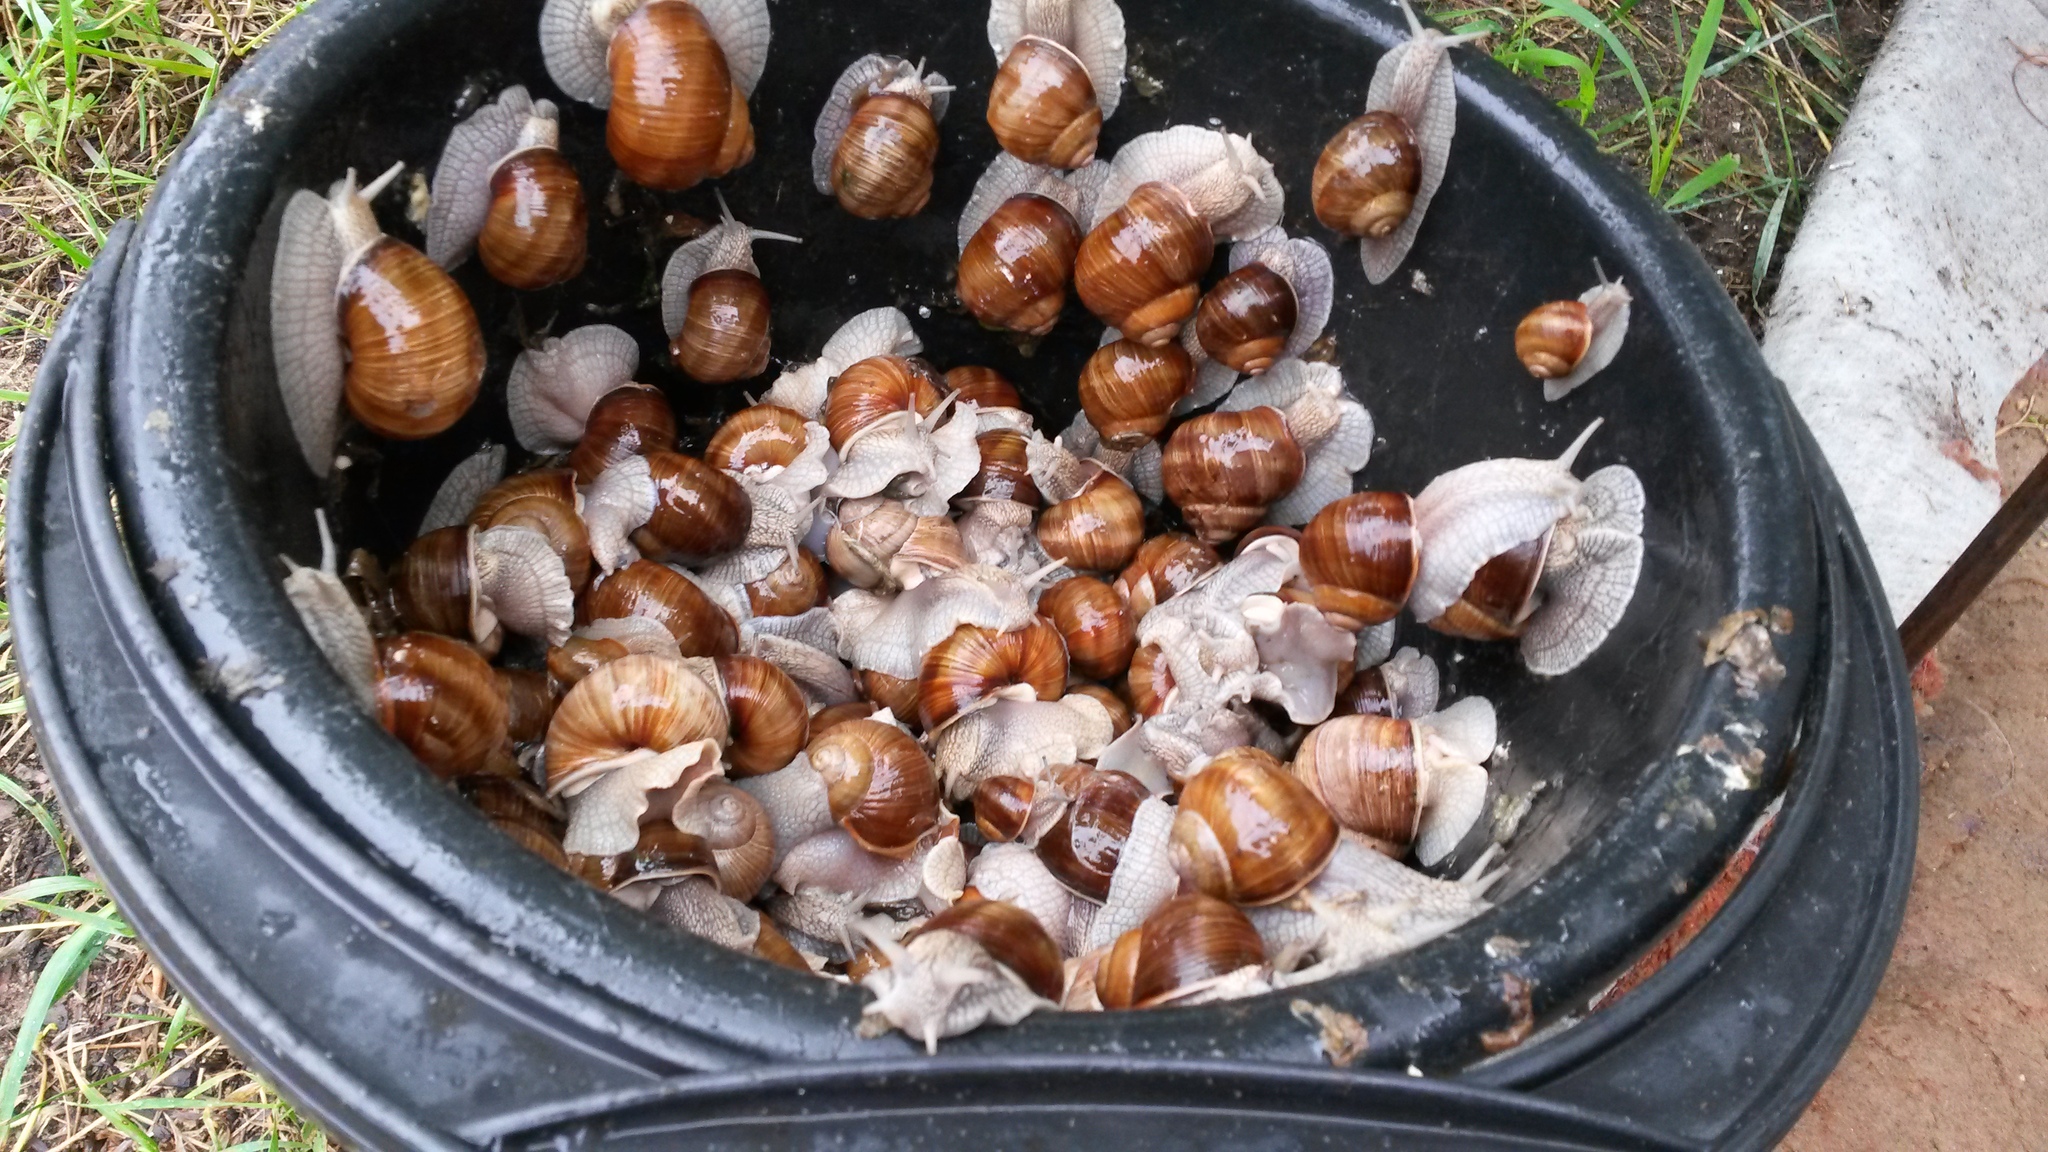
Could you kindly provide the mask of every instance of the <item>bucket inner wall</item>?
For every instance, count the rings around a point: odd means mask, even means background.
[[[161,617],[225,717],[337,843],[372,860],[420,902],[411,914],[505,954],[630,1024],[635,1043],[677,1066],[902,1052],[902,1039],[855,1040],[860,991],[788,973],[665,929],[583,887],[502,838],[350,704],[280,594],[281,554],[315,560],[314,507],[328,507],[342,540],[396,558],[447,468],[486,439],[510,444],[503,379],[524,339],[603,321],[624,327],[642,342],[641,380],[664,387],[689,449],[857,310],[902,306],[939,367],[986,363],[1013,379],[1048,433],[1064,427],[1076,408],[1073,382],[1100,329],[1074,304],[1056,332],[1027,351],[983,331],[951,300],[955,216],[995,146],[980,116],[994,68],[980,9],[880,0],[816,11],[774,6],[775,40],[753,105],[757,159],[719,184],[739,219],[806,240],[755,249],[774,307],[774,363],[758,382],[716,389],[693,384],[667,367],[656,296],[678,213],[716,219],[710,187],[662,196],[614,183],[599,111],[564,101],[547,80],[534,35],[537,2],[324,0],[247,67],[185,147],[146,218],[120,314],[112,391],[116,485],[130,542]],[[1816,599],[1814,527],[1785,409],[1746,329],[1691,246],[1574,125],[1487,61],[1453,49],[1461,104],[1449,172],[1409,261],[1388,285],[1367,286],[1355,251],[1315,223],[1306,194],[1321,144],[1363,106],[1372,63],[1403,31],[1393,5],[1180,3],[1129,6],[1132,81],[1102,149],[1173,123],[1211,123],[1252,135],[1288,190],[1286,228],[1329,244],[1339,280],[1330,328],[1349,388],[1373,412],[1380,440],[1358,486],[1417,491],[1440,471],[1484,457],[1556,455],[1593,418],[1605,419],[1577,470],[1629,463],[1650,497],[1643,578],[1626,618],[1590,661],[1547,681],[1523,672],[1511,646],[1447,642],[1406,620],[1400,637],[1437,657],[1448,698],[1483,693],[1498,705],[1505,752],[1493,771],[1496,795],[1539,793],[1508,847],[1499,908],[1419,950],[1314,988],[1315,998],[1374,1024],[1369,1062],[1449,1067],[1478,1056],[1477,1031],[1506,1021],[1498,974],[1511,969],[1533,985],[1538,1013],[1569,1003],[1657,932],[1718,867],[1769,796],[1809,678]],[[350,441],[340,482],[324,488],[303,467],[278,400],[269,351],[268,287],[278,216],[296,188],[322,189],[352,166],[365,179],[397,160],[428,174],[453,123],[511,81],[562,102],[563,145],[592,199],[592,259],[572,286],[522,297],[491,282],[473,260],[456,273],[477,309],[491,359],[482,399],[452,431],[428,443]],[[925,59],[955,85],[930,207],[907,222],[857,222],[810,186],[811,124],[840,68],[867,50]],[[1283,994],[1217,1007],[1099,1015],[1046,1014],[947,1043],[956,1052],[1117,1052],[1320,1061]],[[1630,336],[1614,366],[1562,402],[1546,405],[1511,353],[1514,322],[1539,301],[1575,296],[1593,282],[1595,257],[1636,294]],[[1753,700],[1701,660],[1699,638],[1728,612],[1789,610],[1793,631],[1776,639],[1788,676]],[[418,244],[400,192],[377,205],[387,231]],[[1443,871],[1462,870],[1488,843],[1485,818]]]

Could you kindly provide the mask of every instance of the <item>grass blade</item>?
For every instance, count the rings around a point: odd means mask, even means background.
[[[1621,65],[1641,98],[1653,156],[1661,144],[1661,137],[1655,111],[1655,103],[1640,70],[1626,47],[1607,23],[1572,0],[1543,0],[1545,8],[1554,14],[1571,20],[1595,35]],[[1653,184],[1652,193],[1657,190]]]
[[[69,857],[69,846],[60,824],[44,805],[27,792],[20,784],[4,773],[0,773],[0,792],[24,809],[43,829],[57,849],[60,857]]]
[[[68,993],[105,944],[107,935],[95,929],[85,928],[73,932],[55,952],[42,970],[26,1004],[16,1039],[0,1079],[0,1133],[10,1130],[27,1064],[52,1006]]]
[[[1682,185],[1664,204],[1668,212],[1681,210],[1705,192],[1725,181],[1739,170],[1740,158],[1733,154],[1725,154]]]
[[[1776,198],[1761,229],[1758,251],[1754,266],[1751,284],[1752,306],[1758,305],[1757,295],[1761,290],[1772,260],[1784,213],[1793,186],[1788,180]]]

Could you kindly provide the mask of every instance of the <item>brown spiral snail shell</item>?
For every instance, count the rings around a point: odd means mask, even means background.
[[[1162,459],[1162,479],[1167,496],[1180,508],[1189,526],[1203,541],[1213,544],[1230,540],[1258,524],[1270,504],[1293,489],[1303,475],[1306,459],[1279,411],[1263,406],[1237,411],[1218,411],[1202,414],[1179,426],[1170,437]]]
[[[1221,560],[1213,547],[1186,533],[1172,532],[1146,539],[1116,579],[1115,587],[1130,606],[1134,620],[1140,619],[1154,607],[1189,587],[1202,575],[1220,565]]]
[[[1041,618],[1019,629],[999,633],[974,625],[961,625],[924,654],[917,683],[918,715],[925,730],[932,731],[982,699],[1009,685],[1028,685],[1040,700],[1058,700],[1065,690],[1068,657],[1059,631]]]
[[[1074,496],[1050,505],[1040,516],[1036,530],[1037,539],[1048,555],[1078,569],[1093,571],[1115,571],[1127,564],[1143,540],[1143,505],[1130,484],[1100,465]]]
[[[1077,254],[1074,278],[1082,302],[1098,319],[1139,343],[1159,346],[1175,338],[1183,322],[1194,314],[1200,295],[1198,281],[1214,258],[1214,238],[1209,224],[1178,189],[1162,181],[1140,185],[1125,202],[1090,231]]]
[[[1369,111],[1346,124],[1326,145],[1316,164],[1312,179],[1312,203],[1318,219],[1326,226],[1346,235],[1380,238],[1392,233],[1410,214],[1421,179],[1421,162],[1414,135],[1409,125],[1394,111]]]
[[[606,138],[612,157],[626,177],[646,188],[668,191],[686,189],[706,179],[721,176],[753,159],[754,139],[745,91],[733,82],[725,50],[699,10],[685,0],[649,0],[621,21],[609,39],[610,102]]]
[[[945,111],[944,95],[952,90],[937,73],[923,75],[921,65],[872,54],[851,64],[838,81],[817,124],[813,175],[820,192],[835,196],[844,210],[865,220],[914,216],[923,209],[930,196],[933,167],[940,141],[937,124]]]
[[[1045,590],[1038,604],[1039,611],[1055,627],[1064,640],[1070,662],[1077,674],[1099,680],[1111,679],[1126,672],[1136,645],[1134,620],[1127,605],[1111,586],[1091,576],[1077,575],[1063,579]]]
[[[1115,1010],[1151,1007],[1192,994],[1216,978],[1266,961],[1262,939],[1248,918],[1234,906],[1200,892],[1174,897],[1152,912],[1140,927],[1127,931],[1117,939],[1095,972],[1096,995],[1104,1008]]]
[[[1040,859],[1063,885],[1098,903],[1105,898],[1140,803],[1150,794],[1144,784],[1123,772],[1089,770],[1072,789],[1073,798],[1057,822],[1044,833],[1035,849]]]
[[[1297,299],[1293,287],[1282,277],[1261,263],[1250,263],[1228,274],[1204,295],[1195,314],[1196,339],[1211,358],[1238,372],[1256,375],[1263,373],[1282,353],[1292,335],[1297,321]]]
[[[1302,532],[1300,558],[1304,575],[1313,590],[1315,602],[1333,624],[1353,631],[1393,619],[1404,607],[1419,572],[1421,543],[1415,531],[1412,498],[1398,492],[1361,492],[1324,506]]]
[[[590,484],[609,467],[634,456],[673,451],[676,439],[676,424],[671,406],[662,391],[644,384],[629,383],[604,394],[591,409],[583,433],[567,460],[579,484]]]
[[[826,782],[831,815],[862,847],[877,854],[901,859],[912,854],[920,837],[937,824],[939,808],[938,778],[929,759],[914,739],[893,726],[869,718],[842,722],[813,738],[807,751],[808,762]]]
[[[684,656],[721,656],[737,651],[739,634],[733,619],[693,582],[663,564],[643,559],[624,567],[594,586],[584,597],[583,618],[587,620],[640,616],[655,620],[671,631]]]
[[[1338,824],[1314,793],[1267,752],[1242,746],[1220,754],[1194,774],[1183,789],[1171,832],[1170,855],[1184,881],[1205,893],[1241,905],[1263,905],[1283,900],[1313,880],[1337,850]]]
[[[1077,388],[1082,408],[1107,447],[1133,450],[1156,438],[1164,429],[1177,402],[1191,391],[1195,370],[1188,352],[1176,342],[1153,346],[1125,338],[1100,347],[1084,365]]]
[[[436,775],[448,780],[484,771],[493,754],[508,740],[509,706],[504,690],[489,664],[466,645],[432,633],[413,632],[379,640],[375,686],[379,722]]]

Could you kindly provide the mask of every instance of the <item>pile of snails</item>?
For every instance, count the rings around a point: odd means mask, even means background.
[[[1350,971],[1445,933],[1485,909],[1492,847],[1460,878],[1427,875],[1475,828],[1497,739],[1492,705],[1476,696],[1439,708],[1436,665],[1393,639],[1398,615],[1470,641],[1516,640],[1531,672],[1560,676],[1589,657],[1626,612],[1641,565],[1644,490],[1626,466],[1573,473],[1596,420],[1556,459],[1487,459],[1449,469],[1416,494],[1353,488],[1372,451],[1373,421],[1333,364],[1306,358],[1330,318],[1335,271],[1323,245],[1281,230],[1283,188],[1249,138],[1195,125],[1144,134],[1096,158],[1124,75],[1124,19],[1113,0],[995,0],[987,28],[997,65],[986,117],[1003,150],[959,215],[958,297],[987,328],[1041,336],[1060,321],[1069,287],[1106,330],[1075,384],[1082,414],[1054,436],[1036,425],[1012,382],[984,366],[932,366],[908,317],[892,307],[861,311],[690,452],[664,391],[636,381],[641,349],[619,328],[585,325],[527,346],[503,383],[516,448],[487,444],[450,471],[403,555],[337,557],[323,514],[321,564],[291,567],[284,589],[360,706],[510,837],[616,899],[732,949],[872,991],[863,1027],[936,1040],[1041,1010],[1118,1010],[1246,996]],[[333,469],[344,412],[375,436],[413,440],[441,434],[478,399],[487,362],[475,312],[447,270],[474,254],[491,278],[530,291],[581,275],[588,216],[556,106],[513,86],[453,129],[433,178],[423,251],[384,233],[371,203],[398,172],[292,197],[282,223],[270,298],[276,372],[298,442],[315,475]],[[606,144],[624,178],[674,191],[745,169],[754,151],[748,100],[768,60],[765,0],[547,0],[539,32],[551,80],[568,98],[607,109]],[[1398,267],[1443,176],[1455,117],[1446,38],[1411,19],[1413,37],[1379,62],[1365,113],[1336,133],[1314,168],[1315,217],[1359,246],[1373,284]],[[862,220],[925,212],[951,87],[921,62],[870,54],[848,66],[816,120],[816,189]],[[770,299],[751,246],[787,237],[740,223],[720,200],[722,220],[672,254],[660,305],[673,365],[705,386],[759,378],[770,361]],[[1613,361],[1627,329],[1629,293],[1604,277],[1579,300],[1541,304],[1516,329],[1517,356],[1555,399]],[[1148,535],[1148,507],[1184,526]]]

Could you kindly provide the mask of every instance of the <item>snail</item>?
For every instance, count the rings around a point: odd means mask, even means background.
[[[563,843],[567,852],[603,857],[629,851],[637,841],[639,820],[655,794],[682,800],[721,770],[721,753],[731,724],[726,708],[712,688],[682,660],[646,655],[630,655],[601,666],[577,683],[561,700],[547,734],[545,755],[547,795],[567,800],[571,819]]]
[[[827,588],[824,567],[808,549],[797,548],[790,559],[765,576],[741,585],[750,610],[755,616],[794,616],[825,605]]]
[[[1148,538],[1142,543],[1130,562],[1116,578],[1115,588],[1128,604],[1134,620],[1140,620],[1155,606],[1189,587],[1204,574],[1220,565],[1221,560],[1212,547],[1189,534],[1174,532]]]
[[[693,379],[706,384],[727,383],[759,375],[766,368],[770,350],[769,301],[751,253],[752,244],[763,239],[802,243],[799,237],[753,229],[735,220],[721,193],[716,194],[722,221],[703,235],[681,246],[668,262],[662,278],[662,316],[674,364]]]
[[[409,629],[429,631],[486,643],[501,624],[507,631],[560,643],[572,626],[574,592],[564,565],[547,536],[529,527],[508,525],[481,529],[462,526],[439,529],[415,540],[392,572],[392,587],[401,622]]]
[[[1199,892],[1177,897],[1160,906],[1139,926],[1119,936],[1094,973],[1096,992],[1103,1008],[1114,1010],[1147,1008],[1170,1002],[1201,1003],[1235,973],[1265,965],[1266,955],[1260,936],[1243,912],[1220,900]]]
[[[805,753],[810,767],[826,784],[832,817],[864,850],[900,859],[910,854],[919,838],[939,819],[939,788],[931,761],[911,736],[879,717],[842,722],[813,738]]]
[[[1286,898],[1314,879],[1336,851],[1338,825],[1317,795],[1268,753],[1247,746],[1224,752],[1202,767],[1184,787],[1172,827],[1172,860],[1183,881],[1205,893],[1241,905],[1271,904]]]
[[[1158,715],[1168,706],[1174,686],[1173,676],[1160,644],[1143,644],[1134,649],[1126,674],[1125,689],[1130,707],[1140,716],[1147,718]]]
[[[566,282],[581,272],[587,251],[588,218],[583,191],[575,171],[559,150],[559,115],[551,100],[533,100],[523,86],[513,85],[453,129],[434,173],[431,207],[425,224],[427,257],[447,269],[462,263],[473,247],[489,275],[510,287],[532,291]]]
[[[1042,499],[1030,475],[1027,452],[1029,439],[1026,433],[1010,428],[997,428],[978,434],[975,441],[981,462],[976,473],[957,499],[961,503],[988,501],[1010,501],[1032,508],[1039,507]]]
[[[436,776],[449,779],[492,770],[492,759],[507,742],[509,727],[508,701],[489,664],[470,648],[446,637],[420,631],[377,640],[373,685],[378,721]]]
[[[1292,491],[1303,476],[1305,459],[1280,410],[1263,406],[1234,411],[1216,411],[1197,416],[1179,426],[1168,441],[1161,463],[1166,493],[1180,509],[1190,528],[1206,543],[1215,544],[1231,540],[1253,527],[1266,515],[1269,506]]]
[[[1175,408],[1182,413],[1213,403],[1231,388],[1240,373],[1256,376],[1268,370],[1277,361],[1302,357],[1324,332],[1334,295],[1334,274],[1326,250],[1312,239],[1290,239],[1278,225],[1240,240],[1231,246],[1228,274],[1204,295],[1197,307],[1194,323],[1183,330],[1181,342],[1195,365],[1194,386]]]
[[[563,825],[556,807],[523,781],[499,776],[468,776],[458,781],[458,788],[497,828],[523,847],[565,871],[569,869],[569,861],[559,845]]]
[[[1100,902],[1107,896],[1125,842],[1129,837],[1140,805],[1150,794],[1148,787],[1125,773],[1087,770],[1070,786],[1071,799],[1056,822],[1039,838],[1035,851],[1060,884],[1093,901]]]
[[[608,111],[606,137],[610,154],[627,178],[650,189],[674,192],[722,175],[752,160],[754,139],[747,103],[765,65],[771,32],[765,0],[597,0],[547,0],[540,17],[539,36],[547,71],[558,87],[573,99]]]
[[[1189,125],[1138,136],[1119,151],[1094,201],[1092,224],[1077,256],[1074,277],[1079,298],[1099,320],[1137,342],[1156,345],[1171,341],[1194,313],[1200,294],[1197,281],[1211,263],[1215,236],[1241,239],[1275,225],[1281,217],[1283,194],[1270,165],[1244,137]]]
[[[289,570],[282,587],[314,643],[358,703],[367,711],[376,711],[377,641],[368,621],[336,570],[335,546],[323,510],[316,508],[314,515],[322,552],[318,566],[301,566],[287,556],[281,558]]]
[[[823,419],[841,463],[821,491],[830,497],[863,497],[885,492],[904,499],[908,508],[919,516],[945,515],[951,499],[970,482],[978,469],[976,405],[956,401],[941,394],[934,376],[924,364],[891,354],[866,358],[846,368],[830,386]]]
[[[708,877],[722,895],[734,899],[751,898],[770,876],[775,850],[772,826],[758,800],[723,780],[708,778],[701,781],[663,817],[641,827],[635,844],[626,852],[606,857],[572,857],[571,865],[594,875],[616,896],[638,908],[651,907],[666,884],[692,876]]]
[[[1154,346],[1122,338],[1100,346],[1083,366],[1078,388],[1082,409],[1107,446],[1131,450],[1153,440],[1163,431],[1177,403],[1189,393],[1194,379],[1194,365],[1187,351],[1175,342]]]
[[[1410,720],[1360,715],[1335,718],[1309,732],[1290,768],[1343,827],[1362,836],[1375,848],[1397,858],[1413,847],[1417,860],[1427,868],[1448,856],[1480,817],[1489,780],[1483,763],[1492,755],[1497,737],[1494,709],[1484,698],[1470,697],[1436,714]]]
[[[690,579],[667,566],[648,560],[638,560],[620,569],[593,587],[586,596],[582,612],[593,623],[612,618],[643,617],[661,624],[675,640],[682,656],[719,656],[734,653],[739,640],[733,618]]]
[[[1237,387],[1217,408],[1218,413],[1238,412],[1263,406],[1282,412],[1288,432],[1303,456],[1300,480],[1270,503],[1265,515],[1269,522],[1287,525],[1305,525],[1321,508],[1351,492],[1354,476],[1369,462],[1375,429],[1370,413],[1347,393],[1341,373],[1334,365],[1283,359],[1265,374]]]
[[[988,1021],[1013,1025],[1034,1010],[1058,1006],[1065,985],[1064,968],[1057,945],[1031,914],[1002,901],[970,900],[938,913],[899,943],[863,922],[856,926],[886,958],[886,964],[866,974],[860,983],[877,997],[863,1008],[863,1030],[872,1036],[876,1029],[894,1027],[924,1042],[928,1052],[935,1055],[938,1039],[968,1032]]]
[[[1021,628],[998,633],[973,625],[962,625],[923,654],[917,684],[918,717],[926,731],[933,731],[1007,686],[1026,686],[1041,700],[1058,700],[1064,693],[1069,658],[1059,630],[1042,619],[1035,619]]]
[[[1074,691],[1054,702],[1030,698],[1014,687],[997,693],[988,705],[963,715],[932,737],[934,761],[945,783],[946,794],[957,801],[969,798],[983,779],[993,776],[1041,777],[1051,766],[1097,759],[1115,736],[1109,711],[1098,699]]]
[[[945,388],[961,401],[973,401],[982,415],[991,418],[1002,412],[1014,413],[1009,430],[1016,431],[1029,427],[1030,417],[1022,411],[1022,399],[1015,386],[997,370],[981,366],[962,366],[948,370],[944,377]],[[983,431],[996,430],[984,427]]]
[[[830,610],[842,637],[841,653],[866,683],[872,699],[878,687],[892,699],[877,701],[912,718],[917,715],[917,684],[925,654],[962,625],[973,625],[999,634],[1026,627],[1036,616],[1021,581],[1007,573],[981,566],[971,566],[934,575],[891,596],[855,588],[834,598]]]
[[[1311,586],[1316,604],[1333,624],[1354,631],[1394,619],[1405,605],[1419,572],[1422,543],[1415,529],[1413,501],[1401,492],[1370,491],[1355,493],[1329,503],[1316,513],[1302,533],[1300,555],[1303,574]]]
[[[449,275],[420,251],[381,232],[370,204],[403,170],[401,162],[359,190],[353,169],[324,196],[301,189],[285,205],[270,285],[272,348],[279,385],[293,431],[310,470],[324,479],[332,465],[341,403],[369,430],[393,439],[422,439],[445,431],[470,408],[479,391],[486,360],[475,310]]]
[[[827,533],[825,558],[835,573],[858,588],[891,591],[921,583],[930,570],[925,564],[937,560],[941,551],[948,559],[934,566],[947,570],[961,565],[950,562],[954,551],[945,537],[951,526],[936,523],[944,517],[921,517],[911,512],[902,501],[879,496],[843,500]],[[912,554],[897,562],[905,547],[912,547]],[[916,547],[910,545],[913,535],[921,537]]]
[[[506,383],[506,407],[516,440],[531,453],[544,454],[568,452],[582,439],[591,413],[602,397],[630,384],[639,364],[639,344],[626,332],[611,325],[589,325],[523,350],[515,360]]]
[[[1571,466],[1600,423],[1597,419],[1555,460],[1503,459],[1473,463],[1438,476],[1415,499],[1415,525],[1426,544],[1409,608],[1418,620],[1439,631],[1475,639],[1519,638],[1524,664],[1541,675],[1557,675],[1575,668],[1596,650],[1626,611],[1640,573],[1645,496],[1638,476],[1625,465],[1609,465],[1581,481],[1572,475]]]
[[[1001,842],[984,847],[970,863],[968,871],[969,891],[965,899],[979,898],[1008,902],[1030,914],[1064,954],[1077,953],[1078,938],[1083,935],[1095,906],[1079,898],[1057,881],[1031,848],[1024,842]]]
[[[993,0],[988,23],[989,42],[1000,64],[990,90],[986,119],[1002,149],[1022,161],[1064,169],[1079,168],[1093,159],[1102,122],[1113,115],[1119,103],[1126,55],[1124,18],[1115,0]]]
[[[1125,672],[1135,648],[1135,622],[1127,605],[1114,588],[1093,576],[1075,575],[1059,581],[1042,592],[1037,608],[1064,640],[1068,658],[1079,675],[1099,680],[1111,679]]]
[[[1338,693],[1336,711],[1338,715],[1368,715],[1404,719],[1416,719],[1434,712],[1438,696],[1439,678],[1435,662],[1412,647],[1405,647],[1384,662],[1370,661],[1356,672],[1349,683]]]
[[[855,61],[840,75],[816,123],[813,162],[814,184],[820,193],[835,196],[844,210],[865,220],[916,216],[929,200],[933,163],[939,147],[938,121],[944,120],[951,88],[938,73],[924,74],[923,64],[871,53]]]
[[[1075,568],[1094,571],[1116,571],[1131,561],[1143,539],[1144,506],[1133,488],[1098,460],[1078,458],[1058,444],[1036,435],[1027,445],[1027,465],[1037,490],[1049,504],[1037,522],[1036,538],[1048,556]]]
[[[1482,895],[1506,873],[1501,869],[1488,870],[1498,848],[1487,849],[1465,874],[1455,879],[1436,879],[1374,850],[1363,838],[1346,831],[1330,863],[1310,886],[1281,904],[1249,909],[1247,914],[1271,954],[1315,955],[1317,962],[1293,972],[1283,982],[1292,986],[1347,972],[1417,946],[1457,927],[1492,907]]]
[[[1101,705],[1108,714],[1111,726],[1110,735],[1111,741],[1122,735],[1131,728],[1136,719],[1129,705],[1110,686],[1094,683],[1079,683],[1069,685],[1069,696],[1087,696]]]
[[[662,885],[649,911],[662,921],[716,944],[809,975],[811,970],[807,962],[769,918],[742,902],[720,892],[710,878],[698,877]]]
[[[581,497],[572,493],[565,499],[558,495],[538,493],[491,501],[490,505],[472,513],[470,522],[481,533],[480,540],[495,540],[490,531],[501,528],[516,528],[535,532],[545,538],[567,576],[572,596],[581,594],[588,583],[591,572],[591,557],[588,533],[576,509]]]
[[[640,383],[627,383],[604,394],[590,410],[584,429],[567,461],[580,485],[590,485],[609,468],[631,458],[671,452],[675,448],[676,428],[673,411],[665,395],[657,389]]]
[[[736,479],[694,457],[666,451],[630,456],[606,469],[587,489],[584,517],[589,530],[593,556],[607,574],[639,554],[685,564],[700,562],[735,550],[746,540],[755,512],[752,498]]]
[[[712,685],[722,697],[731,721],[731,739],[726,751],[730,775],[736,778],[760,775],[778,770],[791,762],[809,743],[810,727],[807,704],[800,688],[787,674],[770,662],[750,655],[719,655],[712,663]]]
[[[1446,52],[1452,46],[1474,40],[1484,33],[1449,36],[1423,25],[1405,0],[1401,2],[1411,37],[1387,52],[1376,64],[1367,97],[1365,114],[1347,124],[1330,140],[1317,161],[1312,180],[1312,201],[1318,220],[1339,233],[1361,237],[1361,256],[1368,280],[1375,285],[1386,281],[1404,260],[1443,177],[1456,120],[1456,94]]]
[[[1548,302],[1531,311],[1519,322],[1515,331],[1515,352],[1531,376],[1544,380],[1545,400],[1557,401],[1612,362],[1626,335],[1632,298],[1620,280],[1608,281],[1595,263],[1601,281],[1575,300]]]
[[[805,502],[829,477],[831,469],[829,435],[823,426],[788,408],[764,402],[737,411],[714,433],[705,450],[704,459],[715,468],[737,474],[742,480],[777,485]]]
[[[632,654],[678,657],[683,653],[675,637],[662,622],[647,616],[600,617],[578,628],[562,644],[549,648],[546,659],[547,672],[558,690],[565,691],[600,666]]]
[[[827,339],[817,359],[792,366],[780,374],[760,402],[788,408],[808,420],[819,420],[824,412],[830,383],[855,363],[877,356],[913,357],[922,351],[922,344],[901,309],[884,306],[859,313],[844,323]]]
[[[1147,441],[1135,449],[1119,449],[1104,443],[1084,410],[1078,413],[1054,442],[1044,442],[1058,448],[1058,453],[1048,453],[1052,458],[1093,459],[1126,481],[1145,499],[1155,503],[1164,499],[1161,471],[1162,446],[1157,440]],[[1045,451],[1044,445],[1034,440],[1034,445]]]
[[[1048,168],[1037,167],[1005,153],[997,156],[979,179],[958,223],[959,258],[956,281],[959,299],[983,325],[1042,337],[1057,324],[1082,238],[1079,219],[1086,214],[1099,166],[1092,166],[1088,179],[1068,178]]]

